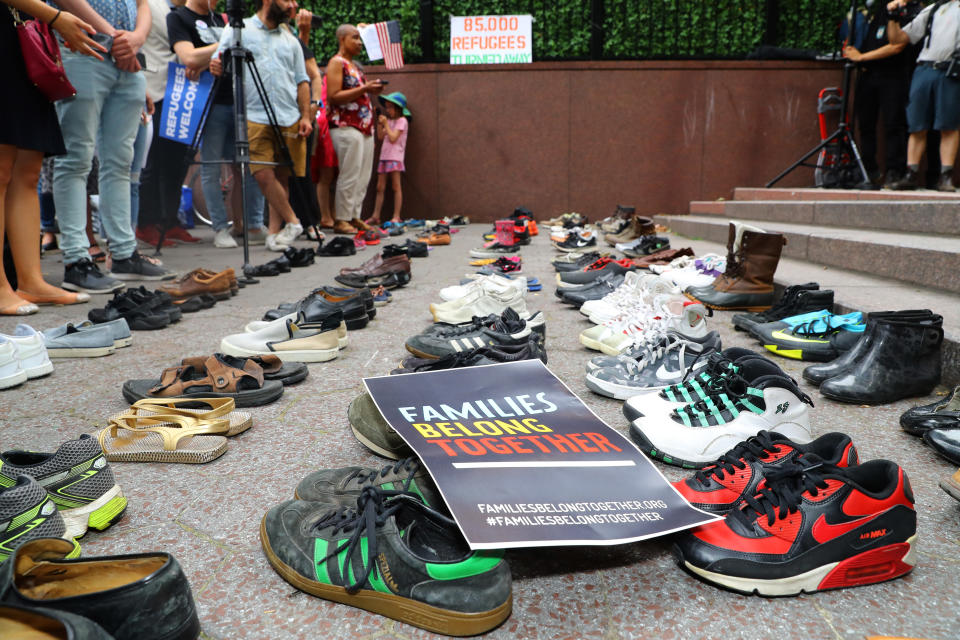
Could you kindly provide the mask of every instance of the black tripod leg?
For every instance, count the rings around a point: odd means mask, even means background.
[[[795,169],[803,165],[808,159],[821,151],[828,145],[839,137],[843,130],[837,130],[830,136],[822,141],[816,146],[766,184],[764,188],[770,188],[776,183]]]

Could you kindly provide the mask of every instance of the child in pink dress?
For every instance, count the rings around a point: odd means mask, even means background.
[[[394,210],[391,222],[401,223],[400,213],[402,205],[402,195],[401,176],[405,170],[404,159],[409,126],[410,113],[405,96],[398,91],[379,98],[387,115],[380,115],[377,124],[377,138],[382,141],[380,156],[377,170],[378,174],[377,189],[374,212],[367,223],[377,225],[380,221],[380,214],[383,203],[387,177],[389,174],[394,194]]]

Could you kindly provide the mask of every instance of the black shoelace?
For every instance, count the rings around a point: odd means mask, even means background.
[[[421,469],[421,464],[418,458],[413,456],[400,460],[395,463],[386,465],[379,470],[374,469],[366,472],[362,469],[357,469],[347,476],[346,481],[356,479],[360,485],[374,485],[376,481],[385,477],[391,473],[398,474],[402,471],[406,472],[407,476],[403,483],[403,490],[408,491],[414,475]]]
[[[765,482],[756,495],[746,497],[741,506],[730,513],[730,517],[736,518],[748,527],[758,518],[766,516],[768,526],[772,526],[777,519],[782,520],[798,510],[804,494],[809,493],[813,498],[818,495],[819,491],[828,487],[825,477],[826,469],[821,462],[803,462],[805,458],[804,458],[766,476]]]
[[[361,551],[361,540],[367,538],[367,552],[361,563],[365,568],[350,584],[343,584],[348,593],[355,593],[363,587],[374,568],[374,562],[379,553],[378,546],[377,528],[407,503],[404,497],[412,495],[399,491],[387,491],[372,487],[364,487],[355,507],[341,507],[326,513],[314,524],[313,531],[318,532],[329,527],[333,527],[331,534],[335,536],[342,532],[349,532],[350,536],[319,561],[316,565],[321,566],[331,558],[338,556],[341,552],[346,551],[344,566],[349,567],[355,553]],[[347,572],[341,577],[345,580]]]
[[[736,471],[745,469],[748,462],[756,461],[777,450],[777,444],[773,442],[768,431],[760,431],[757,435],[740,443],[709,466],[697,471],[694,475],[695,480],[702,484],[707,483],[712,475],[719,481],[723,479],[727,474],[733,475]]]

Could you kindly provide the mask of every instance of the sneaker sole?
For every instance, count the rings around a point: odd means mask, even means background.
[[[103,531],[122,517],[127,506],[127,500],[124,496],[119,485],[115,485],[95,501],[86,506],[59,511],[66,525],[66,536],[77,538],[86,534],[88,527]]]
[[[103,357],[114,353],[117,348],[113,345],[112,346],[84,348],[47,348],[47,354],[49,358],[72,358],[95,357]]]
[[[767,580],[752,578],[743,578],[711,572],[694,566],[680,558],[680,566],[697,577],[730,590],[749,595],[776,596],[789,596],[826,590],[879,583],[900,577],[912,571],[916,563],[915,544],[917,540],[916,533],[905,542],[889,545],[858,554],[839,562],[830,563],[804,573],[784,578]]]
[[[260,533],[261,544],[268,561],[284,580],[301,590],[324,599],[345,604],[391,618],[432,632],[454,636],[466,636],[479,635],[495,628],[508,618],[512,610],[512,595],[501,605],[488,611],[477,613],[466,613],[444,609],[393,594],[383,593],[364,589],[352,594],[342,587],[322,583],[305,578],[278,558],[271,548],[265,525],[266,517],[261,520]]]
[[[960,501],[960,485],[955,484],[952,480],[952,478],[948,478],[948,479],[940,482],[939,485],[943,491],[955,499]]]
[[[332,349],[316,350],[301,350],[279,351],[257,350],[248,349],[232,345],[226,342],[221,342],[220,346],[223,353],[237,357],[248,357],[268,355],[274,355],[280,357],[284,361],[309,363],[330,361],[338,357],[340,350],[339,344],[340,340],[338,337],[338,346]]]
[[[0,379],[0,389],[4,389],[13,387],[22,384],[29,379],[26,373],[22,369],[9,376]]]
[[[123,289],[127,286],[121,282],[106,288],[94,288],[84,287],[68,282],[62,282],[59,287],[67,290],[77,292],[82,292],[94,294],[107,294],[116,292]]]
[[[760,312],[768,310],[772,307],[773,304],[748,306],[722,306],[709,303],[699,299],[687,292],[684,292],[684,296],[691,300],[698,302],[711,309],[718,310],[749,311],[747,312]]]
[[[358,441],[376,454],[389,459],[395,460],[399,460],[400,458],[397,454],[381,447],[377,445],[364,436],[351,424],[351,430]]]
[[[149,276],[140,274],[117,273],[110,271],[107,275],[119,280],[140,281],[162,281],[175,279],[176,275],[175,273],[170,273],[162,275]]]
[[[588,388],[599,394],[619,400],[625,400],[634,396],[660,391],[669,385],[653,387],[635,387],[619,384],[601,379],[588,374],[585,378],[585,383]]]
[[[133,340],[132,336],[124,338],[116,339],[115,338],[113,347],[116,349],[123,348],[130,346],[132,344]]]
[[[631,423],[629,434],[631,439],[642,452],[652,458],[674,466],[678,466],[687,469],[700,469],[710,462],[697,463],[681,459],[673,456],[660,450],[651,443],[635,425]]]

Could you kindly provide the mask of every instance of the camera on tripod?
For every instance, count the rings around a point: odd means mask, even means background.
[[[246,16],[246,11],[245,0],[226,0],[226,14],[227,14],[230,26],[236,28],[243,28],[243,21]]]
[[[902,26],[904,26],[913,20],[920,12],[923,8],[920,0],[909,0],[904,6],[899,6],[892,10],[888,10],[889,17],[893,20],[896,20]]]

